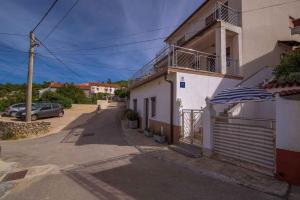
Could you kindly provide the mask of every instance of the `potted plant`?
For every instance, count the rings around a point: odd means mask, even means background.
[[[160,133],[162,132],[155,132],[154,135],[154,140],[158,143],[165,143],[166,141],[166,136],[162,134]]]
[[[148,128],[144,129],[144,135],[148,137],[153,137],[153,135],[152,131]]]
[[[132,110],[130,111],[128,111],[127,115],[128,123],[128,127],[132,129],[137,129],[138,127],[138,121],[139,117],[138,113]]]

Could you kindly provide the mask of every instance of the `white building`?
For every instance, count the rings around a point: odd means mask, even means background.
[[[281,0],[230,0],[226,1],[206,0],[201,6],[178,27],[165,41],[169,46],[158,53],[154,59],[131,77],[129,81],[130,99],[130,107],[140,113],[140,128],[149,128],[155,131],[162,131],[167,136],[169,143],[175,143],[187,139],[191,143],[196,144],[200,141],[205,142],[207,138],[201,139],[203,135],[202,125],[190,123],[200,121],[202,109],[206,107],[206,98],[212,98],[222,90],[240,85],[245,86],[257,86],[272,77],[272,68],[279,64],[282,56],[296,47],[300,41],[300,35],[291,35],[290,18],[300,18],[300,2]],[[250,117],[275,119],[275,102],[267,103],[240,105],[221,105],[215,106],[217,115],[228,114],[227,110],[237,117]],[[191,125],[190,129],[198,129],[188,136],[186,132],[186,121]],[[215,149],[212,145],[210,150]]]
[[[119,85],[115,84],[103,83],[95,82],[91,82],[90,84],[89,82],[90,88],[91,95],[92,94],[102,93],[106,93],[112,95],[116,94],[115,93],[115,90],[122,88]]]

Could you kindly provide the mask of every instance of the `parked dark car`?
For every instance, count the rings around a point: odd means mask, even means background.
[[[64,109],[63,108],[60,104],[56,103],[43,103],[39,104],[36,104],[36,105],[32,107],[31,116],[32,121],[43,118],[56,117],[63,117],[64,113]],[[16,118],[22,119],[25,119],[26,115],[26,110],[23,110],[18,112],[17,111]]]

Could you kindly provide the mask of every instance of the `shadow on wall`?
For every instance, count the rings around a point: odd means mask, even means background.
[[[283,45],[276,44],[272,50],[266,54],[263,55],[249,62],[243,64],[242,68],[240,69],[243,74],[244,78],[246,78],[250,76],[259,70],[266,66],[276,67],[279,63],[280,65],[281,56],[282,54],[287,53],[291,50],[291,48],[282,44]]]
[[[289,51],[289,47],[285,46],[276,45],[273,50],[266,54],[248,63],[244,64],[242,68],[240,69],[242,73],[243,71],[244,77],[244,81],[248,77],[254,74],[267,66],[275,67],[276,66],[280,63],[280,55]],[[262,106],[248,105],[250,103],[244,103],[244,107],[243,105],[239,110],[239,111],[244,117],[248,117],[252,118],[261,116],[261,118],[274,118],[274,112],[270,112],[270,116],[266,113],[262,113],[262,109],[266,106]],[[259,82],[253,77],[249,79],[253,79],[253,83],[249,80],[245,82],[247,87],[256,86],[263,82],[265,78],[272,78],[270,77],[266,77],[263,79],[259,80]],[[214,108],[215,108],[217,113],[223,112],[225,108],[226,109],[234,105],[230,104],[218,104],[220,105],[215,105]],[[217,95],[220,92],[225,89],[227,89],[223,87],[224,81],[222,81],[219,85],[219,86],[216,90],[213,96]],[[249,108],[250,106],[251,114],[250,114],[245,115],[245,114]],[[237,113],[235,113],[235,117],[236,116],[240,115]],[[244,110],[243,107],[247,109],[247,110]]]

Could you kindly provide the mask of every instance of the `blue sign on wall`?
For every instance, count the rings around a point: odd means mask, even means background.
[[[180,82],[180,88],[185,88],[185,82]]]

